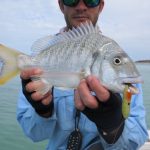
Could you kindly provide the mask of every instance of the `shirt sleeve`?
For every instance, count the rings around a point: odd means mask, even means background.
[[[132,98],[130,106],[130,114],[128,118],[125,121],[124,129],[121,136],[120,137],[114,144],[109,144],[103,139],[101,135],[100,136],[101,141],[104,148],[104,149],[109,150],[117,150],[124,149],[135,150],[140,148],[148,139],[148,131],[146,126],[145,117],[145,109],[143,104],[143,100],[141,84],[137,84],[136,87],[139,89],[140,93],[132,96]]]
[[[23,130],[25,134],[35,142],[41,141],[42,140],[49,139],[53,133],[54,129],[55,129],[56,121],[57,120],[55,112],[53,112],[53,115],[49,118],[44,118],[38,115],[29,103],[24,96],[22,92],[20,92],[17,108],[17,119]]]

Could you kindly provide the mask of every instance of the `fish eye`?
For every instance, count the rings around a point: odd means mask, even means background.
[[[120,58],[119,57],[115,57],[113,61],[114,64],[116,65],[120,65],[122,62]]]

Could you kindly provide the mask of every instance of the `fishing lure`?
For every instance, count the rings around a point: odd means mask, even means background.
[[[122,108],[122,112],[123,116],[125,119],[129,116],[130,110],[130,105],[131,101],[132,93],[129,87],[129,85],[125,85],[125,88],[123,94]]]

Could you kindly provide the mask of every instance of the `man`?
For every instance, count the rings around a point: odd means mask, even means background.
[[[21,93],[18,105],[17,118],[23,129],[26,135],[34,141],[41,141],[49,138],[48,150],[52,150],[79,149],[84,150],[89,149],[99,150],[103,149],[114,150],[136,150],[145,142],[148,137],[145,122],[145,113],[142,100],[142,93],[139,94],[132,97],[131,112],[129,117],[125,120],[122,115],[121,108],[121,97],[119,94],[115,94],[103,87],[96,77],[92,76],[89,76],[85,79],[81,81],[78,87],[75,91],[62,91],[54,88],[44,95],[43,95],[36,90],[45,85],[41,82],[35,82],[30,80],[31,76],[42,74],[42,70],[36,68],[28,69],[22,70],[21,75],[22,80],[23,94]],[[59,5],[61,10],[65,17],[66,25],[65,31],[78,26],[82,23],[91,21],[95,25],[96,25],[99,15],[103,9],[104,4],[104,0],[59,0]],[[70,141],[75,142],[69,138],[71,133],[72,136],[72,131],[76,131],[79,135],[78,139],[80,139],[82,133],[82,140],[79,140],[79,146],[76,147],[74,143],[70,146]],[[138,84],[137,86],[141,91],[141,85]],[[96,94],[91,95],[91,90]]]

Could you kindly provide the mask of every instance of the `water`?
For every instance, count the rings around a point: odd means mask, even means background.
[[[46,147],[48,141],[41,142],[37,143],[34,143],[25,136],[18,123],[16,120],[16,107],[19,90],[20,86],[19,77],[16,77],[4,86],[0,87],[0,150],[28,150],[26,149],[33,150],[44,150]],[[146,120],[148,128],[149,130],[150,128],[150,117],[148,117],[148,114],[150,114],[150,110],[149,89],[150,81],[149,77],[150,71],[150,64],[138,64],[137,66],[139,69],[143,77],[144,81],[145,81],[143,85],[144,97],[144,103],[146,110],[146,115],[147,113]]]
[[[144,83],[142,87],[143,87],[143,94],[144,100],[144,104],[146,111],[146,120],[149,131],[150,129],[150,116],[149,118],[150,110],[150,77],[149,79],[150,71],[150,63],[141,64],[143,63],[139,64],[137,64],[137,66],[141,74],[144,81]]]
[[[38,143],[33,143],[32,141],[25,137],[16,119],[16,107],[19,90],[20,86],[19,77],[17,77],[15,78],[5,85],[1,87],[0,88],[0,150],[28,150],[26,149],[33,150],[42,150],[46,149],[45,146],[46,148],[47,141],[42,142]]]

